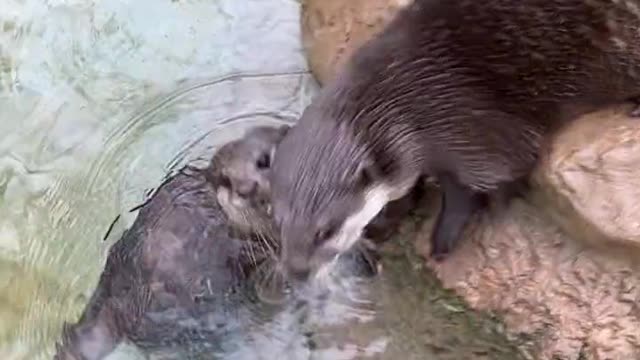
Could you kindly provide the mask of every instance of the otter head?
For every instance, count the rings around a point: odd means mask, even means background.
[[[278,148],[271,175],[273,216],[280,229],[281,241],[281,270],[293,281],[304,281],[312,275],[325,273],[339,256],[351,248],[361,237],[363,230],[388,202],[404,195],[415,181],[399,181],[381,166],[380,157],[375,157],[364,134],[356,136],[348,124],[318,118],[306,112],[312,110],[308,108],[298,124],[291,129]]]
[[[271,223],[270,186],[269,175],[276,148],[288,130],[290,126],[284,125],[279,127],[261,126],[250,129],[243,137],[222,146],[216,153],[211,162],[211,167],[213,182],[216,187],[218,202],[228,216],[236,229],[248,232],[269,232]]]

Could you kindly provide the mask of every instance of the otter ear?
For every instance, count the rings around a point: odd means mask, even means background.
[[[278,128],[279,134],[282,138],[283,137],[287,134],[291,127],[290,125],[283,125]]]

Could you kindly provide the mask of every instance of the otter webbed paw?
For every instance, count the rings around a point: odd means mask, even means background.
[[[447,255],[453,251],[458,243],[469,220],[475,212],[486,205],[486,198],[481,194],[474,193],[457,182],[453,177],[447,176],[441,176],[439,180],[442,191],[442,201],[441,210],[436,221],[431,238],[431,249],[430,256],[437,261],[441,261],[445,259]]]

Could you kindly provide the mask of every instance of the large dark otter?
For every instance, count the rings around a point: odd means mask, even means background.
[[[638,97],[640,93],[640,0],[491,0],[484,2],[473,0],[417,0],[399,12],[385,29],[359,49],[333,81],[326,85],[279,147],[272,172],[272,193],[275,218],[281,230],[283,268],[294,278],[305,279],[316,269],[350,248],[358,239],[363,229],[385,204],[404,195],[422,175],[436,176],[443,190],[443,204],[432,238],[432,255],[439,259],[453,249],[472,214],[484,204],[484,194],[527,178],[537,161],[539,150],[547,135],[578,115],[604,105]]]
[[[205,169],[185,168],[160,186],[154,195],[145,203],[131,228],[110,249],[106,264],[95,291],[78,322],[64,327],[62,343],[57,346],[56,359],[100,359],[110,353],[119,342],[126,339],[145,349],[176,346],[198,338],[206,339],[231,330],[233,314],[242,304],[244,286],[248,284],[247,278],[257,266],[275,255],[270,231],[267,173],[275,147],[287,131],[287,126],[278,128],[258,127],[250,130],[243,138],[225,145],[214,155],[211,166]]]

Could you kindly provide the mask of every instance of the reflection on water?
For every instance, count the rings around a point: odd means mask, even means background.
[[[3,0],[0,15],[0,359],[49,359],[63,321],[76,319],[91,293],[104,264],[107,249],[133,221],[136,214],[127,211],[144,200],[148,189],[158,185],[165,174],[189,162],[208,158],[214,148],[240,134],[240,130],[257,123],[291,122],[300,114],[316,87],[308,73],[299,42],[298,2],[293,0],[168,0],[151,2],[138,0]],[[394,318],[396,307],[406,308],[405,295],[374,305],[368,284],[332,293],[328,301],[299,308],[294,304],[225,344],[225,359],[349,359],[377,354],[386,349],[393,349],[384,359],[415,354],[417,360],[436,352],[419,347],[398,347],[422,336],[412,326],[396,325],[402,322],[420,321],[419,317]],[[376,326],[350,331],[351,327],[319,331],[343,323],[361,324],[372,320]],[[125,345],[112,359],[134,359],[141,355]],[[101,239],[116,214],[124,215],[106,242]],[[345,335],[337,340],[328,340],[327,334]]]

